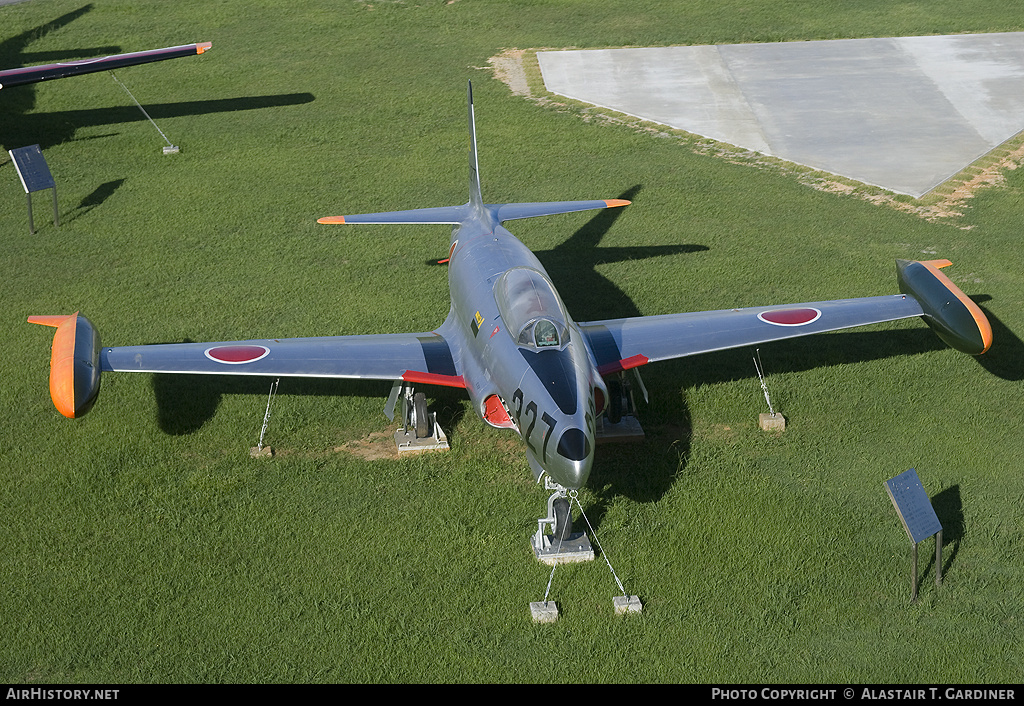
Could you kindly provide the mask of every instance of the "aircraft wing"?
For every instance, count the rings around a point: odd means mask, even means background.
[[[463,387],[462,379],[457,374],[448,344],[441,334],[427,332],[411,334],[389,334],[254,340],[208,343],[157,344],[99,349],[100,371],[309,377],[328,378],[354,378],[388,380],[406,380]]]
[[[940,270],[952,264],[947,260],[917,261],[897,260],[897,281],[902,294],[767,307],[757,307],[598,321],[579,324],[595,357],[599,372],[605,375],[636,367],[650,362],[913,317],[921,317],[940,338],[953,348],[974,355],[986,353],[992,342],[992,328],[983,311]]]
[[[924,312],[919,302],[909,295],[884,296],[767,307],[758,307],[607,320],[579,324],[595,355],[599,372],[609,374],[652,362],[894,320],[922,316]]]
[[[111,56],[5,70],[0,70],[0,89],[7,87],[90,73],[187,56],[201,54],[210,49],[212,42],[199,43],[116,55]]]
[[[29,317],[28,322],[56,328],[51,349],[50,392],[56,407],[65,417],[80,417],[91,408],[98,394],[101,372],[126,372],[373,379],[465,387],[464,379],[458,374],[448,342],[439,332],[250,340],[203,343],[177,343],[101,348],[98,334],[90,321],[77,313],[69,315],[38,315]]]

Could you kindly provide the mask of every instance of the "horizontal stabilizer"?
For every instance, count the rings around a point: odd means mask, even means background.
[[[376,213],[328,217],[319,218],[317,222],[323,224],[456,224],[462,222],[466,217],[468,209],[466,205],[446,207],[436,207]]]
[[[984,354],[992,344],[992,331],[990,323],[981,309],[946,276],[939,270],[952,264],[949,260],[916,261],[897,260],[897,274],[900,291],[913,297],[922,307],[924,320],[944,342],[957,350],[974,355]]]
[[[458,224],[464,222],[476,214],[467,203],[461,206],[439,207],[319,218],[317,222],[323,224]],[[631,201],[620,199],[488,204],[483,207],[485,211],[493,215],[497,222],[541,216],[554,215],[629,205]]]
[[[606,200],[591,200],[521,203],[511,203],[498,205],[495,212],[498,222],[504,222],[510,220],[577,212],[582,211],[618,207],[629,205],[630,201],[622,199],[608,199]]]

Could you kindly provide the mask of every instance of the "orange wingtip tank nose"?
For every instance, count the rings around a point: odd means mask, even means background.
[[[206,51],[210,50],[212,47],[212,42],[205,42],[201,43],[197,43],[196,48],[197,46],[197,55],[202,54]]]
[[[318,219],[317,223],[326,224],[341,224],[345,223],[345,216],[335,216],[333,217],[325,217]]]

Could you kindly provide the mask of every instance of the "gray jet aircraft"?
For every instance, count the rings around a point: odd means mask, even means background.
[[[896,261],[900,294],[842,300],[581,322],[574,322],[538,258],[502,225],[509,220],[628,205],[625,199],[493,204],[483,202],[479,177],[472,89],[469,85],[469,201],[463,205],[323,218],[321,224],[452,224],[448,267],[451,307],[445,322],[433,330],[415,333],[102,347],[91,323],[80,314],[30,317],[28,321],[55,327],[50,376],[51,397],[61,414],[76,418],[89,410],[98,395],[101,372],[191,373],[390,380],[394,385],[386,411],[392,415],[397,399],[403,399],[403,416],[419,438],[434,433],[423,394],[413,386],[440,385],[466,389],[474,411],[485,423],[519,434],[535,479],[554,491],[533,543],[536,552],[545,549],[541,529],[549,523],[558,542],[569,539],[573,520],[567,497],[586,483],[592,467],[600,427],[630,412],[633,390],[643,391],[636,368],[658,361],[910,317],[921,317],[949,345],[968,354],[982,354],[991,346],[992,330],[983,312],[940,271],[949,261]]]

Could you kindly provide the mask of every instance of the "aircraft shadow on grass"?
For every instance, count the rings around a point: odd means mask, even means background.
[[[92,3],[82,7],[13,37],[0,41],[0,68],[12,68],[39,63],[49,63],[68,60],[108,56],[122,51],[120,46],[108,46],[45,52],[26,52],[28,46],[51,32],[61,29],[93,9]],[[28,84],[23,86],[9,87],[0,91],[0,135],[5,134],[13,126],[24,125],[27,121],[26,115],[36,106],[36,84]],[[25,145],[19,144],[9,144],[5,141],[5,150]]]
[[[26,48],[33,42],[44,37],[51,32],[64,27],[93,9],[91,3],[13,37],[0,41],[0,68],[14,68],[18,66],[104,56],[121,52],[121,48],[117,46],[108,46],[41,52],[27,52]],[[30,97],[32,93],[24,93],[21,95]]]
[[[261,420],[265,409],[264,405],[274,378],[221,375],[163,374],[151,376],[157,408],[157,421],[161,430],[170,435],[184,435],[196,432],[213,417],[224,395],[252,395],[265,401],[254,407],[254,414],[257,407]],[[281,396],[304,396],[370,398],[380,397],[382,410],[391,385],[374,380],[285,378],[281,381],[278,391]],[[191,343],[190,338],[173,343]],[[439,412],[438,421],[443,424],[445,420]],[[452,399],[458,398],[458,394],[451,394]]]
[[[76,130],[87,127],[146,121],[146,116],[134,105],[95,108],[32,114],[29,122],[25,116],[4,115],[0,110],[0,134],[5,150],[30,144],[38,144],[43,149],[72,140]],[[145,104],[146,110],[155,121],[165,118],[299,105],[312,102],[315,98],[313,94],[306,92],[284,94],[214,99],[171,103]],[[12,92],[32,86],[18,86],[8,90]]]
[[[990,373],[1002,379],[1010,381],[1018,381],[1024,378],[1024,343],[1003,322],[993,315],[989,309],[980,305],[992,298],[987,295],[978,295],[972,297],[988,318],[993,331],[993,347],[983,355],[977,357],[978,363]]]

